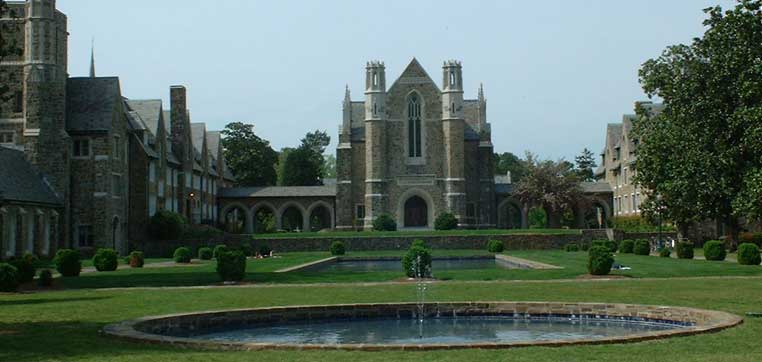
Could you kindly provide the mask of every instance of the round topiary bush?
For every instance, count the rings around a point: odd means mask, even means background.
[[[387,214],[380,214],[373,222],[373,229],[377,231],[397,231],[397,224],[395,220],[391,216]]]
[[[424,246],[422,241],[414,242],[403,257],[402,262],[403,267],[408,277],[431,277],[431,271],[432,260],[430,250]]]
[[[487,244],[487,250],[491,253],[500,253],[504,251],[504,244],[502,241],[496,240],[489,240]]]
[[[666,247],[659,249],[659,255],[660,257],[669,258],[671,257],[671,249],[667,247]]]
[[[633,254],[638,255],[645,256],[650,255],[650,243],[646,240],[643,239],[635,241],[633,249]]]
[[[78,250],[66,249],[60,249],[56,254],[54,261],[57,270],[62,276],[66,277],[79,276],[82,268],[80,258],[80,254]]]
[[[737,258],[739,264],[744,265],[758,265],[762,262],[762,258],[760,255],[760,250],[755,243],[744,243],[739,245],[738,250]]]
[[[565,245],[564,250],[567,252],[575,252],[579,251],[579,246],[575,243],[570,243]]]
[[[681,241],[676,243],[675,249],[678,259],[694,259],[694,243],[687,241]]]
[[[38,283],[38,285],[42,287],[46,287],[51,286],[53,282],[53,278],[52,273],[50,269],[42,269],[39,274]]]
[[[213,257],[216,259],[220,252],[225,252],[229,251],[227,246],[224,244],[219,244],[215,246],[213,250]]]
[[[246,257],[242,251],[223,251],[216,256],[217,262],[216,270],[223,282],[236,282],[244,279],[246,271]]]
[[[621,241],[619,249],[620,252],[626,254],[631,254],[634,252],[634,248],[635,242],[634,240],[627,239]]]
[[[149,220],[148,231],[151,236],[159,240],[174,240],[179,239],[182,235],[186,225],[187,224],[185,219],[181,214],[166,210],[160,210]]]
[[[175,250],[175,251],[173,255],[173,260],[177,263],[182,263],[186,264],[191,262],[192,254],[190,249],[186,247],[180,247]]]
[[[458,228],[458,220],[453,214],[448,212],[444,212],[439,215],[436,219],[434,225],[436,230],[452,230]]]
[[[115,271],[118,266],[118,254],[112,249],[106,248],[102,248],[97,250],[92,260],[95,267],[97,271],[101,272],[106,271]]]
[[[335,256],[340,255],[344,255],[346,251],[344,243],[341,241],[334,241],[330,246],[329,250],[331,254]]]
[[[593,246],[599,246],[607,248],[611,253],[616,253],[618,249],[619,246],[617,242],[613,240],[595,240],[590,244]]]
[[[612,254],[608,248],[600,246],[594,246],[589,249],[589,254],[587,267],[590,274],[595,275],[608,275],[614,262]]]
[[[721,261],[725,260],[727,253],[725,246],[723,242],[718,240],[713,240],[705,243],[703,248],[704,252],[704,256],[706,260],[715,261]]]
[[[199,259],[204,260],[210,260],[213,258],[214,254],[213,250],[211,248],[207,247],[202,247],[198,249],[198,255]]]
[[[20,284],[18,271],[17,268],[10,264],[6,263],[0,263],[0,292],[15,292]]]
[[[26,253],[19,258],[14,258],[8,261],[8,263],[14,266],[17,270],[19,282],[23,284],[24,283],[32,282],[36,273],[36,265],[38,262],[38,258],[32,254]]]
[[[144,253],[140,251],[134,251],[129,254],[128,259],[128,264],[133,268],[142,268],[144,265]]]

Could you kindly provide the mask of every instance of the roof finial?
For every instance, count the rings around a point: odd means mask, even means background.
[[[95,68],[94,49],[94,36],[91,41],[91,57],[90,68],[90,72],[89,74],[91,78],[95,78],[96,77],[95,72]]]
[[[483,83],[480,83],[479,89],[478,92],[478,100],[480,101],[484,101],[484,96]]]

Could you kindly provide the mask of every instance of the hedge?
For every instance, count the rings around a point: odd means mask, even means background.
[[[743,243],[739,245],[738,250],[737,258],[739,264],[744,265],[758,265],[762,262],[762,258],[760,255],[760,250],[755,243]]]
[[[106,271],[113,271],[117,270],[118,264],[118,254],[112,249],[106,248],[102,248],[97,250],[92,260],[95,267],[97,271],[101,272]]]
[[[601,246],[594,246],[589,249],[588,262],[587,264],[588,272],[593,275],[606,275],[610,273],[614,260],[612,254],[608,248]]]
[[[725,246],[723,242],[718,240],[713,240],[705,243],[703,248],[704,252],[704,256],[706,260],[715,261],[721,261],[725,260],[727,253]]]

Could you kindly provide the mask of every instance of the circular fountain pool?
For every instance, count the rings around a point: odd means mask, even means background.
[[[554,346],[635,341],[699,333],[727,328],[742,323],[742,318],[727,313],[684,308],[614,304],[603,304],[524,302],[468,302],[464,303],[426,303],[423,323],[419,323],[418,306],[414,303],[284,307],[209,312],[145,318],[108,326],[103,330],[107,334],[131,340],[208,348],[241,349],[297,348],[302,349],[366,349],[503,348],[536,345]]]

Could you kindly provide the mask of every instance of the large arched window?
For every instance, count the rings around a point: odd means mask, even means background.
[[[422,135],[421,124],[421,107],[420,100],[417,94],[413,92],[408,99],[408,157],[422,157],[422,144],[421,139]]]

